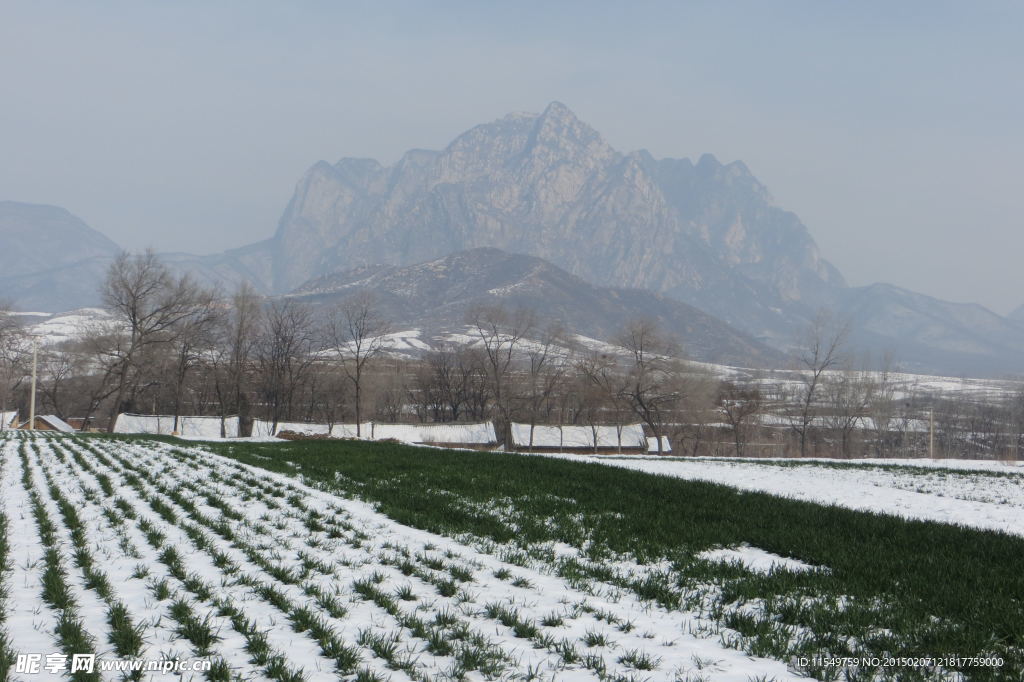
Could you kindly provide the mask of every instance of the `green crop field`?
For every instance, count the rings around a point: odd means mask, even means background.
[[[597,465],[538,457],[425,449],[395,444],[311,441],[282,444],[207,444],[203,447],[241,462],[295,477],[328,491],[369,501],[398,523],[457,538],[518,565],[541,566],[585,589],[610,584],[669,608],[696,611],[718,624],[716,631],[698,632],[750,653],[796,664],[800,657],[958,657],[968,659],[935,669],[912,667],[806,665],[801,671],[819,679],[938,679],[957,669],[971,679],[1018,679],[1024,671],[1024,539],[1004,534],[860,512]],[[822,570],[754,572],[735,564],[707,561],[697,556],[704,550],[745,544],[811,564]],[[975,667],[973,657],[1002,657],[1002,668]],[[639,575],[621,567],[631,562],[658,568]],[[582,550],[571,557],[556,551],[561,543]]]

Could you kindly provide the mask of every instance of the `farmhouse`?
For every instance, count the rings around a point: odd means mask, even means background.
[[[52,431],[64,433],[75,433],[75,429],[57,416],[51,415],[37,415],[32,426],[27,421],[16,427],[20,430],[27,430],[32,429],[42,431]]]
[[[582,452],[616,452],[647,453],[648,443],[641,424],[613,426],[550,425],[534,425],[512,422],[511,427],[513,449],[520,451]]]
[[[139,415],[123,413],[117,416],[113,433],[132,434],[171,435],[200,438],[238,437],[239,433],[238,417],[195,416],[178,416],[177,430],[175,433],[175,417],[166,415]]]
[[[7,411],[5,412],[0,412],[0,430],[5,429],[12,428],[12,429],[17,427],[18,413],[17,411]]]

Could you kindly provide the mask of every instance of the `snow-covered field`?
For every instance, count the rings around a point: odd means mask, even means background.
[[[239,679],[380,680],[491,679],[782,680],[799,678],[781,662],[750,656],[726,645],[729,633],[700,614],[662,608],[608,584],[582,591],[548,571],[515,565],[456,541],[396,524],[370,507],[192,447],[0,434],[0,510],[6,519],[9,559],[0,584],[9,591],[0,605],[0,627],[14,652],[46,654],[88,648],[102,658],[207,658]],[[721,560],[753,561],[761,571],[785,560],[752,548],[739,548]],[[66,587],[66,598],[55,596],[51,583],[56,575]],[[656,569],[623,563],[616,570],[639,573]],[[79,637],[58,623],[80,623]]]
[[[1024,535],[1024,468],[1019,463],[967,460],[795,460],[790,459],[740,460],[701,458],[671,458],[562,454],[546,456],[598,462],[606,465],[693,480],[704,480],[737,488],[856,509]]]

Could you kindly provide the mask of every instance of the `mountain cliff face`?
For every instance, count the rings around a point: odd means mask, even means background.
[[[493,247],[540,256],[596,284],[647,289],[673,296],[768,336],[781,332],[779,309],[815,307],[825,293],[845,284],[837,270],[821,258],[806,229],[793,214],[774,207],[768,194],[741,162],[723,165],[707,154],[698,161],[653,158],[648,152],[619,153],[557,101],[539,115],[517,114],[468,130],[442,151],[412,150],[391,168],[365,159],[344,159],[335,164],[318,163],[302,178],[273,238],[273,289],[287,291],[312,277],[343,268],[379,263],[406,265],[477,247]]]
[[[617,288],[596,287],[542,259],[491,248],[480,248],[409,266],[365,266],[311,280],[290,294],[308,302],[328,305],[360,291],[373,292],[381,314],[391,321],[396,330],[418,328],[429,336],[463,329],[468,312],[475,306],[501,304],[512,310],[522,307],[535,311],[541,328],[556,320],[568,331],[603,340],[612,340],[636,316],[656,320],[663,329],[681,341],[688,356],[706,362],[763,367],[779,366],[786,361],[781,353],[692,306],[650,292]]]

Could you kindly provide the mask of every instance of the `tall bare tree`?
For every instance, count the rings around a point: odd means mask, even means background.
[[[173,431],[178,431],[186,382],[193,370],[205,360],[209,359],[215,344],[215,324],[221,312],[212,292],[204,290],[197,290],[193,304],[187,314],[174,325],[170,344],[174,359],[173,370]]]
[[[684,367],[680,357],[681,349],[678,343],[664,334],[655,321],[644,319],[631,321],[617,339],[618,344],[624,348],[628,356],[624,381],[620,389],[621,396],[636,416],[649,428],[657,443],[659,455],[663,453],[663,439],[666,417],[678,407],[685,397]]]
[[[732,431],[735,453],[737,457],[743,457],[744,449],[749,437],[749,432],[757,425],[757,418],[762,410],[762,399],[760,390],[755,386],[743,386],[734,382],[724,382],[720,397],[720,408],[724,419]]]
[[[107,308],[122,326],[125,339],[115,366],[117,385],[108,428],[113,431],[117,413],[122,409],[126,395],[133,382],[138,378],[140,357],[157,346],[169,344],[174,339],[176,326],[191,314],[203,295],[201,289],[187,274],[176,278],[151,250],[136,256],[122,251],[109,267],[102,288],[102,295]]]
[[[829,374],[823,385],[823,392],[827,406],[824,420],[833,433],[839,435],[840,452],[841,457],[851,457],[854,437],[860,430],[869,407],[873,387],[870,373],[853,371],[850,367]]]
[[[25,364],[27,345],[26,336],[22,328],[12,315],[13,307],[9,301],[0,300],[0,414],[9,410],[13,405],[13,396],[26,377]],[[8,425],[4,423],[0,423],[0,429],[5,429]]]
[[[361,437],[361,427],[366,374],[369,367],[386,349],[387,336],[390,332],[390,325],[380,314],[375,297],[368,291],[351,296],[343,301],[333,313],[329,330],[336,355],[346,376],[352,384],[357,437]]]
[[[275,433],[279,422],[292,417],[297,396],[309,378],[322,354],[322,332],[317,329],[312,311],[309,307],[292,299],[288,298],[270,303],[264,310],[260,332],[253,352],[258,368],[260,393]]]
[[[568,335],[560,324],[554,323],[543,329],[537,338],[526,345],[524,352],[525,357],[523,378],[524,388],[521,392],[521,399],[525,406],[525,413],[530,427],[529,438],[529,446],[533,448],[533,438],[536,425],[547,417],[552,408],[551,401],[556,390],[563,381],[567,372],[572,366],[572,345]]]
[[[513,366],[518,357],[517,353],[523,340],[535,327],[535,316],[532,310],[519,308],[511,312],[503,305],[474,306],[468,313],[467,318],[475,336],[480,340],[479,348],[483,351],[494,405],[494,415],[501,440],[507,447],[511,447],[511,425],[514,406],[512,390],[510,385]]]
[[[789,426],[798,439],[801,457],[806,456],[808,440],[815,420],[815,403],[819,398],[825,373],[839,364],[843,347],[849,333],[849,324],[845,322],[837,323],[824,311],[818,314],[808,327],[796,351],[797,379],[795,389],[790,397],[794,405],[789,414]]]
[[[246,282],[238,286],[230,299],[227,312],[219,317],[213,330],[214,340],[211,358],[213,365],[214,390],[217,397],[223,432],[225,431],[227,416],[238,415],[241,433],[246,434],[251,432],[250,402],[248,398],[251,380],[254,350],[258,341],[261,312],[261,298],[250,284]]]

